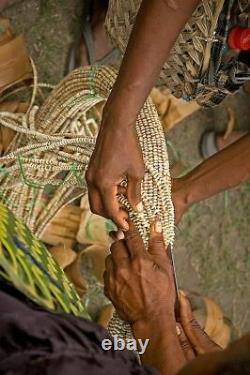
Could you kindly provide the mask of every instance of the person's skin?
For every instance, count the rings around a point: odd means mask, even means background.
[[[170,261],[167,256],[160,223],[156,223],[152,228],[151,235],[148,248],[148,252],[146,252],[143,242],[136,228],[130,222],[130,228],[125,236],[125,240],[121,240],[114,243],[111,247],[111,255],[106,258],[106,270],[104,274],[104,293],[113,303],[120,317],[125,320],[131,322],[134,337],[138,339],[150,339],[147,349],[141,359],[143,363],[150,365],[158,369],[163,374],[171,375],[176,373],[186,362],[185,356],[178,339],[174,312],[175,298],[175,292]]]
[[[219,352],[207,353],[203,355],[197,357],[191,361],[178,372],[178,375],[215,375],[228,374],[243,375],[242,367],[244,366],[244,375],[250,374],[250,334],[248,334],[233,343],[225,350]],[[234,368],[234,371],[231,369]]]
[[[104,274],[104,293],[113,303],[120,317],[131,324],[135,339],[150,340],[147,349],[141,358],[142,362],[158,369],[163,374],[176,374],[178,370],[184,366],[187,361],[204,352],[221,350],[203,331],[193,317],[190,306],[182,293],[179,298],[180,304],[180,322],[177,330],[174,310],[176,297],[171,263],[167,253],[163,238],[161,225],[158,221],[152,225],[150,238],[147,252],[139,233],[130,221],[130,229],[126,234],[124,240],[116,241],[111,247],[111,253],[106,260],[106,270]]]
[[[113,303],[120,317],[131,324],[135,339],[150,339],[149,344],[144,354],[141,358],[142,363],[155,367],[163,375],[213,375],[220,372],[215,372],[225,364],[229,366],[233,357],[237,360],[241,356],[249,358],[250,346],[250,334],[231,345],[224,351],[209,338],[194,318],[188,301],[183,292],[179,293],[180,313],[180,321],[176,322],[174,314],[175,299],[175,290],[171,266],[164,243],[160,223],[156,222],[152,226],[149,244],[147,252],[136,228],[130,222],[130,228],[123,240],[116,241],[111,247],[111,253],[106,260],[106,270],[104,274],[104,290],[106,295]]]
[[[175,224],[179,223],[184,212],[192,205],[201,201],[209,198],[225,190],[235,187],[241,183],[250,179],[250,134],[249,132],[238,140],[217,153],[200,164],[183,177],[172,179],[172,199],[175,211]],[[119,231],[113,234],[113,239],[122,239],[124,236],[122,231]],[[119,192],[126,195],[126,190],[119,187]],[[126,216],[126,212],[124,210],[124,216]]]
[[[213,342],[210,338],[202,329],[194,317],[192,311],[190,304],[188,300],[183,291],[180,291],[179,294],[180,316],[178,323],[177,321],[178,330],[178,336],[187,361],[189,361],[199,355],[209,352],[216,352],[222,350],[217,344]]]
[[[128,199],[132,207],[136,210],[141,211],[140,185],[144,175],[144,164],[141,150],[136,133],[135,124],[139,112],[156,81],[175,41],[200,0],[188,0],[184,1],[176,0],[159,0],[155,1],[143,0],[140,8],[116,82],[103,111],[103,117],[95,148],[86,175],[91,211],[112,219],[117,226],[124,231],[128,230],[128,225],[124,212],[120,210],[117,195],[118,185],[126,178],[128,182],[127,193]]]
[[[175,209],[175,220],[176,224],[179,222],[184,211],[193,204],[210,197],[222,191],[236,186],[245,181],[250,179],[250,133],[248,133],[237,141],[221,151],[204,161],[185,176],[181,178],[173,179],[172,194],[172,198]]]

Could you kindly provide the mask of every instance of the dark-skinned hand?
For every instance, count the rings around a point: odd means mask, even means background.
[[[158,319],[166,319],[174,317],[175,291],[172,272],[172,267],[166,252],[166,248],[163,238],[161,225],[158,221],[152,225],[148,248],[148,251],[146,251],[143,241],[134,225],[129,221],[129,231],[125,233],[125,239],[113,243],[111,247],[111,253],[106,260],[106,270],[104,274],[104,293],[113,303],[120,317],[124,320],[129,322],[133,325],[138,322],[147,322]]]
[[[92,155],[86,175],[91,212],[111,219],[116,224],[119,229],[128,230],[127,217],[124,210],[120,206],[117,197],[119,193],[119,185],[123,180],[127,180],[127,186],[126,195],[131,206],[134,210],[139,211],[142,209],[140,193],[141,182],[144,176],[144,164],[141,150],[137,136],[135,126],[135,122],[129,123],[124,122],[120,125],[121,119],[110,111],[106,110],[103,115],[103,119],[93,154]]]
[[[186,358],[188,362],[198,355],[210,352],[213,352],[222,350],[217,344],[213,342],[200,326],[194,317],[191,308],[190,304],[187,298],[181,290],[179,294],[180,316],[180,323],[177,323],[177,329],[179,340]]]

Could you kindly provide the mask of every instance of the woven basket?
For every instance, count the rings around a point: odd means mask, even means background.
[[[18,132],[9,149],[0,160],[0,165],[4,167],[0,174],[0,199],[21,219],[25,222],[36,236],[41,237],[47,225],[59,210],[67,203],[86,193],[86,183],[84,177],[92,151],[94,147],[98,129],[88,116],[89,111],[99,102],[106,100],[116,79],[116,72],[108,67],[95,67],[83,68],[74,71],[59,84],[40,107],[34,105],[27,114],[17,113],[0,112],[0,124],[13,129]],[[121,195],[120,200],[127,208],[145,243],[147,244],[150,226],[156,216],[161,220],[166,245],[174,242],[174,212],[171,197],[171,181],[169,171],[168,157],[164,133],[151,99],[148,99],[138,117],[136,124],[137,133],[142,150],[146,169],[146,173],[142,185],[142,200],[144,208],[143,212],[139,214],[132,211],[125,197]],[[131,334],[129,325],[122,322],[116,317],[111,326],[111,332],[122,336]],[[47,193],[50,186],[50,194]]]
[[[232,66],[226,67],[221,63],[221,58],[225,50],[228,31],[232,14],[239,15],[240,20],[235,22],[241,22],[242,26],[247,26],[247,19],[249,19],[249,0],[201,0],[192,16],[188,21],[172,49],[168,59],[164,65],[160,74],[158,85],[166,87],[178,98],[182,98],[186,100],[191,100],[195,99],[200,105],[207,106],[212,106],[219,103],[225,96],[239,88],[239,84],[232,84],[230,76],[236,69],[236,62],[232,62]],[[106,27],[113,43],[116,46],[124,53],[128,42],[131,31],[142,0],[109,0],[109,7],[106,19]]]

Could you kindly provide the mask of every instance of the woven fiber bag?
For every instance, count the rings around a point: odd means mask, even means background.
[[[115,71],[108,67],[93,66],[75,70],[56,87],[40,107],[34,104],[26,114],[14,114],[6,112],[0,112],[0,125],[13,129],[17,134],[6,153],[0,159],[0,200],[19,218],[24,221],[36,236],[40,239],[49,222],[64,205],[85,194],[87,189],[84,177],[95,144],[98,128],[94,119],[94,107],[98,103],[106,100],[115,81],[117,75]],[[156,216],[161,220],[166,246],[174,241],[174,212],[171,197],[171,182],[165,138],[162,127],[151,99],[148,99],[138,117],[136,124],[136,128],[144,159],[146,170],[145,177],[142,184],[142,200],[144,209],[142,213],[133,212],[124,196],[120,196],[121,202],[126,206],[146,245],[147,245],[150,226]],[[116,317],[111,326],[111,332],[122,335],[131,334],[129,326]]]
[[[158,85],[166,87],[178,98],[182,98],[186,100],[196,100],[201,106],[212,106],[219,103],[229,94],[234,92],[243,84],[246,79],[246,74],[250,75],[249,70],[247,65],[238,61],[238,56],[234,56],[228,60],[224,59],[227,52],[227,37],[230,29],[234,24],[244,27],[249,27],[249,20],[250,4],[248,0],[201,0],[192,16],[188,21],[172,49],[169,57],[163,67],[159,78]],[[131,31],[142,0],[109,0],[109,7],[106,19],[106,27],[113,43],[116,46],[124,53],[128,42]]]

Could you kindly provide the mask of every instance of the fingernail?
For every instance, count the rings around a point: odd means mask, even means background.
[[[124,234],[122,230],[118,230],[117,235],[117,239],[119,240],[123,240],[125,238]]]
[[[177,324],[176,329],[177,335],[180,336],[181,335],[181,331],[178,325]]]
[[[162,233],[162,226],[160,221],[156,221],[154,225],[155,232],[158,233]]]
[[[142,202],[141,202],[137,204],[136,208],[138,212],[142,212],[143,210],[143,206]]]
[[[183,297],[186,297],[186,295],[184,291],[183,290],[179,290],[179,294]]]
[[[123,225],[123,229],[124,231],[128,231],[129,230],[129,226],[127,222],[125,221]]]

